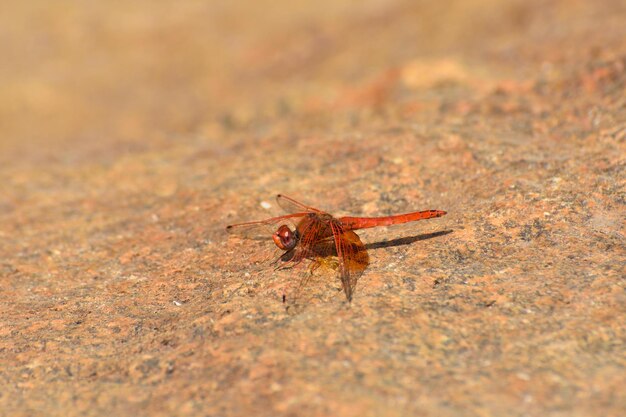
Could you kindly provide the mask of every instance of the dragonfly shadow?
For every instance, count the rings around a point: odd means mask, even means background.
[[[444,230],[431,233],[405,237],[386,241],[370,243],[365,245],[365,249],[375,249],[391,247],[397,246],[408,245],[420,241],[442,236],[449,234],[453,232],[453,230]]]

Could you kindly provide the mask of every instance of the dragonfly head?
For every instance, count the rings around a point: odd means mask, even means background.
[[[296,246],[297,242],[297,233],[293,231],[286,225],[281,225],[272,237],[276,246],[283,250],[288,251],[292,249]]]

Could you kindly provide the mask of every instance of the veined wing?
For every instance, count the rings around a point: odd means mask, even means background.
[[[330,228],[330,219],[332,219],[330,215],[324,214],[307,213],[306,217],[299,222],[296,230],[299,235],[299,241],[297,246],[297,250],[295,258],[298,260],[309,259],[313,260],[319,255],[315,250],[319,243],[330,236],[332,236],[332,232]]]
[[[226,226],[226,231],[231,234],[251,239],[265,239],[270,238],[280,225],[287,223],[293,223],[308,215],[310,213],[303,212],[299,212],[271,218],[259,221],[239,223]]]
[[[359,278],[367,267],[369,263],[369,257],[366,249],[357,234],[350,230],[345,231],[339,221],[332,221],[331,224],[336,251],[339,263],[339,272],[344,292],[348,301],[351,301],[353,293]]]
[[[287,213],[309,212],[310,213],[324,213],[324,212],[315,208],[308,206],[282,194],[278,194],[276,197],[277,204]]]
[[[324,248],[334,247],[334,243],[332,243],[332,231],[330,226],[331,216],[327,214],[308,213],[307,217],[302,219],[298,225],[297,229],[300,239],[290,260],[296,265],[302,264],[302,261],[309,260],[313,262],[310,269],[303,272],[293,293],[289,298],[289,304],[295,306],[300,304],[304,295],[305,289],[313,278],[313,270],[319,266],[319,259],[330,255],[334,250],[329,251]]]

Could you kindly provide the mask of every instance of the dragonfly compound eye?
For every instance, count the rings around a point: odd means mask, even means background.
[[[296,238],[294,232],[291,231],[287,225],[281,225],[278,229],[272,236],[274,242],[280,249],[285,250],[290,250],[294,248],[296,244]]]

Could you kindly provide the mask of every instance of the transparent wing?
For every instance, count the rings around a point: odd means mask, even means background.
[[[234,224],[226,226],[226,231],[231,234],[250,239],[266,239],[270,238],[280,225],[288,223],[293,224],[309,213],[293,213],[287,215],[266,219],[265,220],[249,222]]]
[[[310,284],[315,280],[313,272],[319,265],[320,249],[320,245],[329,240],[332,235],[329,224],[322,216],[312,215],[309,213],[308,217],[301,222],[299,226],[300,240],[291,261],[298,265],[303,265],[305,260],[312,261],[306,269],[301,271],[300,277],[293,291],[287,298],[288,303],[290,307],[303,306],[308,304],[315,291],[311,291]]]
[[[348,301],[351,301],[358,279],[363,273],[369,264],[369,257],[366,249],[357,234],[352,231],[344,231],[340,222],[333,221],[331,224],[335,246],[339,264],[339,272],[344,292]]]
[[[300,240],[298,244],[295,260],[299,260],[308,259],[312,260],[316,258],[318,254],[314,251],[320,241],[332,234],[329,228],[329,224],[325,222],[318,216],[309,214],[307,218],[302,221],[299,225]]]
[[[309,212],[310,213],[323,213],[322,211],[306,205],[295,200],[289,197],[279,193],[276,197],[276,200],[279,206],[287,213]]]

